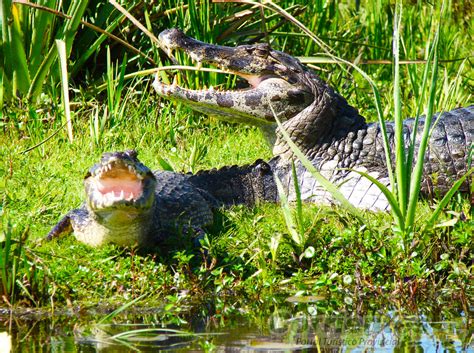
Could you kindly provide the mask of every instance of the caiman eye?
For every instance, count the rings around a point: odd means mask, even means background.
[[[271,49],[269,45],[266,43],[261,43],[263,44],[259,44],[255,49],[255,53],[253,54],[260,56],[264,58],[267,58],[269,54]]]
[[[271,172],[271,168],[264,160],[260,159],[259,159],[255,162],[256,168],[256,170],[259,175],[262,176],[269,174]]]
[[[102,154],[101,161],[106,161],[112,157],[113,155],[113,153],[111,152],[106,152]]]
[[[125,153],[127,155],[133,159],[136,159],[138,155],[138,152],[137,151],[132,149],[133,150],[126,150]]]
[[[269,55],[271,50],[270,46],[266,43],[262,43],[260,44],[256,44],[252,46],[244,47],[244,49],[248,54],[258,56],[263,58],[267,58]]]
[[[298,68],[294,67],[290,67],[291,71],[295,73],[299,73],[302,71]]]

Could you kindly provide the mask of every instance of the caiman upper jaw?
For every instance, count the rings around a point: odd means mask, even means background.
[[[202,61],[202,56],[198,55],[202,52],[201,48],[206,48],[208,44],[195,39],[185,35],[181,30],[177,29],[168,29],[161,32],[158,37],[160,48],[164,50],[168,56],[168,57],[172,58],[173,50],[181,49],[189,53],[193,60],[198,61]]]
[[[87,197],[87,205],[94,211],[109,209],[124,208],[122,207],[139,209],[150,207],[153,201],[156,180],[152,172],[137,159],[135,150],[123,152],[104,153],[99,163],[93,166],[87,174],[84,181]]]
[[[159,34],[159,45],[171,58],[173,50],[181,50],[185,52],[195,61],[209,63],[230,72],[251,80],[255,80],[255,76],[259,78],[275,77],[279,77],[284,79],[291,83],[296,83],[298,80],[298,75],[304,70],[299,61],[285,53],[273,50],[267,43],[263,43],[251,45],[242,45],[235,47],[229,47],[205,43],[197,40],[186,35],[180,30],[175,28],[165,30]]]

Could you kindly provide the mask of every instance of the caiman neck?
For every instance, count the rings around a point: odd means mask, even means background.
[[[345,140],[349,134],[354,133],[357,135],[357,131],[368,128],[365,120],[354,107],[350,106],[346,100],[312,72],[308,71],[305,75],[306,84],[311,87],[314,95],[314,102],[294,117],[284,122],[283,126],[297,146],[302,150],[305,155],[310,156],[317,154],[319,150],[333,144],[339,140]],[[278,128],[276,134],[276,142],[274,146],[273,152],[275,156],[281,156],[287,159],[291,158],[293,154],[290,148]]]
[[[98,213],[87,207],[89,220],[85,223],[82,219],[74,224],[74,233],[76,238],[82,242],[92,246],[99,246],[107,243],[111,243],[122,246],[128,246],[132,244],[136,244],[142,246],[148,245],[150,232],[152,225],[153,218],[150,210],[146,210],[134,213],[127,210],[112,210],[105,212]]]

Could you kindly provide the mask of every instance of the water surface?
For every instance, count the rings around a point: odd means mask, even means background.
[[[11,352],[134,352],[138,351],[149,352],[164,350],[172,352],[202,352],[206,351],[229,352],[395,352],[403,351],[430,352],[474,352],[473,320],[462,312],[448,315],[435,314],[403,315],[392,312],[385,314],[323,314],[310,305],[286,304],[265,312],[238,312],[227,317],[192,313],[176,320],[174,324],[164,323],[165,313],[160,309],[149,309],[119,314],[107,322],[103,322],[105,315],[89,311],[73,310],[54,314],[38,311],[0,311],[0,344],[3,350],[11,342]]]

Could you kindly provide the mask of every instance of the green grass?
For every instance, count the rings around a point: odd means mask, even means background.
[[[390,214],[363,212],[363,221],[341,209],[308,205],[282,211],[280,205],[264,204],[252,208],[236,207],[225,211],[208,235],[206,259],[188,243],[183,248],[170,243],[155,255],[140,254],[136,251],[109,246],[93,250],[70,238],[36,246],[34,241],[44,236],[63,214],[81,204],[83,198],[82,177],[104,151],[137,148],[141,160],[154,170],[169,165],[173,170],[188,172],[234,164],[252,163],[258,158],[268,159],[272,155],[256,128],[230,125],[196,115],[183,107],[158,100],[151,91],[148,78],[123,81],[123,75],[149,67],[141,57],[97,43],[95,67],[89,72],[73,63],[70,69],[75,79],[70,93],[74,140],[70,143],[64,124],[58,68],[45,84],[37,104],[29,103],[24,96],[12,96],[9,78],[0,69],[3,99],[0,142],[1,232],[6,239],[0,238],[2,280],[1,300],[7,305],[43,306],[94,305],[105,301],[113,305],[120,305],[144,295],[141,305],[166,305],[165,321],[178,324],[186,304],[198,304],[212,297],[216,312],[223,317],[249,302],[267,305],[281,297],[319,295],[325,297],[336,311],[341,306],[353,311],[359,302],[371,303],[377,295],[383,301],[402,307],[426,301],[452,301],[465,310],[473,299],[472,272],[473,222],[468,201],[456,195],[437,222],[438,227],[423,229],[423,223],[434,214],[426,201],[419,201],[409,244],[402,248]],[[248,40],[264,26],[279,32],[271,36],[273,47],[299,56],[316,57],[323,52],[306,36],[298,35],[296,27],[272,11],[265,10],[266,20],[263,25],[259,10],[252,9],[248,18],[239,26],[232,14],[249,6],[201,3],[183,10],[179,2],[170,2],[155,9],[144,9],[156,34],[165,27],[178,26],[201,40],[231,44]],[[391,59],[393,8],[385,1],[365,1],[359,9],[332,1],[317,1],[314,9],[304,11],[297,19],[330,45],[336,55],[350,61],[358,58],[376,60]],[[463,16],[470,3],[448,4],[439,39],[439,83],[436,88],[436,106],[445,110],[472,102],[472,69],[467,61],[442,62],[448,59],[466,58],[473,50],[469,39],[472,29]],[[322,75],[372,122],[378,119],[371,88],[363,76],[346,65],[318,64]],[[431,8],[422,2],[404,7],[399,59],[423,59],[431,33]],[[412,116],[417,112],[424,71],[424,65],[400,65],[400,116]],[[382,114],[391,120],[394,104],[392,69],[390,65],[360,65],[379,88]],[[186,72],[189,87],[232,84],[232,80],[214,73]],[[158,51],[143,37],[135,45],[159,63]],[[291,0],[278,4],[294,15],[301,6]],[[287,226],[292,216],[295,220],[296,234]],[[229,21],[219,21],[210,27],[211,20],[228,17]],[[90,36],[90,32],[79,32],[79,38]],[[130,38],[138,32],[129,27]],[[93,90],[104,83],[104,91]],[[160,11],[174,9],[172,13],[164,14]],[[78,43],[72,53],[83,45]]]
[[[190,171],[193,140],[206,141],[206,147],[193,168],[202,169],[237,163],[249,163],[262,156],[268,158],[270,154],[259,132],[252,128],[234,128],[222,123],[189,120],[189,111],[177,110],[168,103],[160,108],[153,94],[145,93],[146,97],[140,97],[141,105],[131,98],[117,126],[105,130],[98,146],[91,135],[87,116],[77,113],[74,144],[69,143],[66,132],[62,131],[47,142],[27,153],[21,152],[43,140],[53,129],[35,130],[35,134],[16,128],[12,122],[1,144],[3,183],[6,187],[3,201],[2,220],[4,226],[10,221],[14,239],[26,232],[30,240],[23,246],[29,249],[31,259],[20,271],[19,279],[35,265],[36,276],[46,283],[32,301],[24,288],[17,285],[14,299],[20,304],[65,306],[68,302],[93,305],[104,301],[118,305],[144,294],[148,294],[144,300],[149,305],[170,302],[170,322],[178,318],[182,306],[216,293],[225,295],[231,290],[241,300],[263,300],[265,293],[273,293],[275,297],[321,293],[326,296],[339,298],[338,305],[344,305],[341,298],[350,297],[354,302],[362,298],[371,298],[380,291],[404,304],[410,297],[407,285],[424,289],[414,294],[417,298],[425,298],[443,288],[445,300],[460,290],[469,296],[469,255],[465,252],[471,245],[472,220],[469,215],[469,205],[463,201],[451,203],[452,214],[443,214],[441,220],[451,220],[454,225],[437,228],[433,231],[416,234],[417,243],[411,246],[409,260],[401,253],[391,226],[391,217],[387,214],[364,213],[364,223],[339,209],[304,204],[299,220],[306,246],[313,247],[313,252],[303,254],[301,248],[293,243],[279,205],[261,205],[252,209],[236,207],[223,213],[223,220],[209,233],[208,258],[205,262],[190,243],[183,248],[170,245],[155,256],[139,254],[132,250],[110,246],[100,249],[91,249],[79,243],[72,237],[37,246],[31,241],[45,236],[61,215],[80,204],[83,198],[82,177],[103,151],[137,148],[143,161],[152,168],[159,168],[158,157],[165,159],[178,171]],[[417,215],[417,224],[421,225],[431,212],[428,206],[421,203],[421,210]],[[234,312],[237,307],[227,308],[228,302],[216,303]],[[182,291],[195,294],[180,298]],[[461,212],[469,219],[460,221]],[[253,146],[245,150],[241,146]]]

